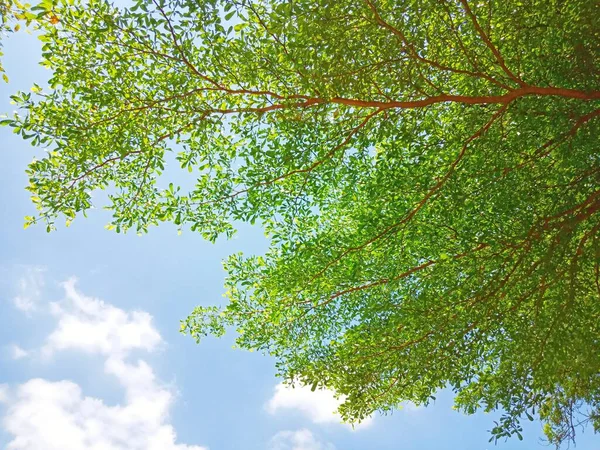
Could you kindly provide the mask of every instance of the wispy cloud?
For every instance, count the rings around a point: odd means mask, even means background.
[[[269,442],[269,450],[335,450],[335,448],[332,444],[322,442],[316,439],[312,432],[306,429],[302,429],[295,431],[282,431],[276,434]]]
[[[17,295],[12,299],[15,307],[20,310],[26,313],[31,313],[38,310],[42,291],[44,284],[44,276],[43,276],[45,269],[41,267],[27,266],[25,271],[18,280]]]
[[[0,405],[1,403],[5,403],[8,401],[9,387],[7,384],[0,384]]]
[[[18,345],[16,344],[12,344],[9,349],[10,351],[11,358],[15,360],[21,359],[27,357],[29,354],[29,352],[25,350]]]

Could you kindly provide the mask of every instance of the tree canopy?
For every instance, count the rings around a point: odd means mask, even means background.
[[[579,424],[600,429],[600,62],[600,5],[591,0],[237,0],[138,0],[128,8],[118,8],[102,0],[62,2],[41,8],[57,19],[43,33],[43,64],[53,70],[48,89],[13,96],[22,113],[3,122],[48,152],[29,166],[30,190],[38,212],[26,224],[44,222],[50,231],[59,217],[69,222],[93,206],[92,192],[106,189],[113,220],[108,229],[145,231],[161,222],[172,222],[212,240],[233,234],[236,221],[261,222],[271,243],[266,255],[233,255],[226,261],[228,305],[196,308],[181,328],[197,339],[235,327],[239,347],[272,354],[284,379],[332,389],[346,398],[339,411],[348,421],[358,421],[377,411],[388,412],[405,400],[426,405],[442,387],[454,389],[456,408],[471,414],[479,409],[504,411],[492,430],[492,440],[521,434],[520,419],[540,417],[550,441],[557,444],[572,439]],[[182,174],[164,168],[175,162]]]

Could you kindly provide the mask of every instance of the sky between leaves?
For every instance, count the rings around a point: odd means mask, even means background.
[[[451,410],[451,395],[441,392],[435,405],[426,409],[408,406],[388,417],[373,417],[354,430],[340,422],[334,411],[338,401],[327,391],[310,392],[309,388],[290,389],[278,384],[270,358],[231,349],[232,336],[195,345],[192,340],[178,334],[179,322],[196,304],[213,305],[221,298],[224,274],[219,261],[232,252],[260,253],[267,247],[259,227],[242,227],[236,239],[211,245],[192,232],[178,236],[175,229],[166,225],[143,237],[118,235],[103,228],[108,216],[94,210],[89,218],[49,235],[39,226],[23,230],[23,217],[33,212],[26,191],[25,167],[36,152],[4,128],[0,130],[0,147],[2,151],[0,220],[0,448],[16,450],[190,450],[211,449],[278,450],[449,449],[482,450],[490,448],[488,431],[494,418],[489,415],[464,416]],[[34,81],[41,85],[49,74],[37,66],[40,48],[35,37],[20,32],[5,43],[5,65],[12,83],[0,86],[0,112],[11,112],[8,96],[18,89],[28,91]],[[542,448],[540,425],[527,423],[523,443],[516,440],[497,444],[501,450]],[[589,432],[578,437],[578,450],[598,449],[598,440]]]

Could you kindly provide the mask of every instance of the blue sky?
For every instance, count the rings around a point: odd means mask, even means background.
[[[451,410],[451,395],[441,392],[435,405],[425,408],[407,407],[389,416],[376,415],[366,424],[353,431],[333,414],[336,402],[330,393],[284,388],[274,376],[274,360],[259,354],[232,349],[232,335],[219,340],[209,339],[199,345],[179,333],[179,323],[197,304],[211,305],[222,301],[224,273],[220,262],[231,252],[261,253],[267,245],[259,227],[242,227],[235,239],[209,244],[193,233],[178,234],[173,226],[161,226],[144,236],[120,235],[103,229],[108,217],[100,209],[49,235],[41,226],[23,230],[23,217],[34,212],[26,191],[25,167],[37,151],[11,134],[9,128],[0,128],[0,191],[0,444],[0,448],[23,450],[202,450],[340,450],[443,449],[482,450],[495,448],[488,440],[494,415],[466,416]],[[0,112],[12,112],[8,96],[19,89],[28,91],[34,81],[42,84],[49,74],[37,65],[39,50],[36,38],[21,32],[6,41],[4,61],[11,83],[0,85]],[[514,439],[496,446],[502,450],[543,448],[540,423],[525,424],[524,442]],[[579,435],[578,450],[598,450],[598,440],[590,430]]]

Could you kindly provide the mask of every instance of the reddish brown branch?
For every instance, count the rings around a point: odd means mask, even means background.
[[[405,278],[413,274],[423,270],[439,262],[439,260],[430,260],[422,264],[414,267],[391,278],[385,278],[369,283],[339,291],[329,297],[327,301],[317,306],[321,306],[343,295],[358,291],[359,291],[386,284]],[[453,256],[452,259],[461,259],[483,249],[484,249],[490,246],[482,243],[473,249],[467,252]]]
[[[504,72],[514,81],[521,87],[525,87],[528,85],[513,73],[507,66],[502,56],[478,22],[476,17],[472,11],[469,5],[467,0],[460,0],[461,4],[462,4],[465,11],[470,18],[475,28],[479,35],[486,45],[494,55],[498,63]]]
[[[361,129],[376,115],[382,111],[380,110],[375,110],[375,111],[366,116],[359,124],[350,131],[342,142],[334,147],[322,158],[314,162],[310,166],[300,169],[296,169],[274,178],[253,185],[247,188],[239,190],[225,197],[223,197],[217,200],[200,203],[198,206],[202,206],[208,204],[218,202],[236,197],[258,187],[272,184],[297,174],[305,173],[309,173],[330,159],[335,153],[348,144],[354,135]]]
[[[501,87],[506,88],[506,86],[485,73],[479,72],[474,72],[462,69],[453,68],[421,56],[409,41],[404,33],[384,20],[371,0],[364,0],[367,4],[369,8],[373,13],[378,24],[391,32],[398,37],[406,49],[412,57],[428,65],[443,71],[446,71],[485,79]]]
[[[402,225],[408,223],[442,187],[452,175],[465,154],[468,146],[471,142],[479,137],[489,129],[492,125],[508,108],[508,104],[505,104],[493,115],[488,122],[467,139],[456,159],[454,160],[445,174],[427,193],[407,215],[400,221],[389,226],[369,240],[358,246],[348,248],[337,257],[331,261],[322,269],[311,278],[310,282],[312,282],[323,274],[331,267],[347,255],[351,253],[359,251],[390,233]]]
[[[158,10],[165,20],[172,38],[174,44],[176,48],[180,54],[183,61],[188,68],[196,75],[212,84],[217,87],[222,87],[219,83],[207,76],[198,71],[196,67],[192,64],[186,56],[177,38],[175,31],[171,22],[164,10],[156,0],[152,0]]]
[[[127,152],[126,154],[113,157],[109,158],[87,170],[87,171],[78,177],[72,180],[70,184],[68,189],[70,189],[79,181],[94,172],[103,167],[112,163],[123,159],[129,156],[136,154],[142,153],[142,150],[134,150],[136,151]]]

